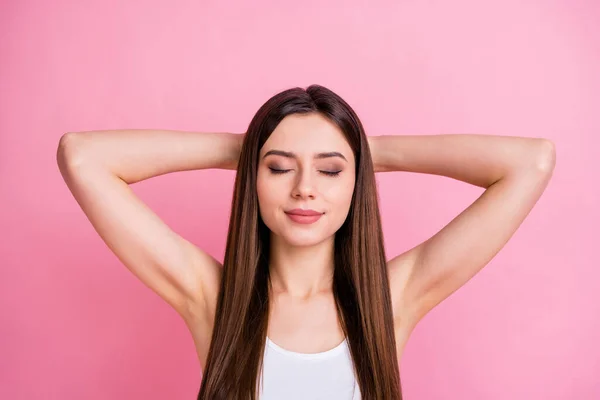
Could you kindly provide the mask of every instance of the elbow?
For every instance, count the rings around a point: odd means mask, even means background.
[[[61,136],[56,151],[56,162],[62,174],[64,174],[80,164],[82,160],[82,149],[80,137],[76,132],[67,132]]]
[[[556,148],[555,143],[548,139],[540,139],[538,149],[536,153],[535,164],[536,168],[542,172],[550,174],[553,172],[556,162]]]

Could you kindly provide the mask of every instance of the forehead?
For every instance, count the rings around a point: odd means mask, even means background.
[[[289,151],[306,155],[319,152],[339,151],[349,160],[353,156],[351,148],[347,142],[344,135],[339,127],[325,117],[317,113],[311,113],[309,114],[292,114],[285,117],[278,125],[265,143],[260,153],[262,155],[268,151],[274,149]]]

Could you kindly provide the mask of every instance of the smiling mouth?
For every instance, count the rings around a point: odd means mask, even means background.
[[[293,210],[285,213],[293,222],[301,224],[311,224],[317,221],[322,217],[323,213],[316,212],[312,210]]]
[[[323,214],[322,212],[318,212],[314,210],[310,209],[293,209],[285,212],[287,213],[296,215],[309,216],[321,215]]]

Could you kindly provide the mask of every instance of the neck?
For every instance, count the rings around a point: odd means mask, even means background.
[[[275,235],[271,233],[270,260],[269,267],[272,286],[274,294],[285,294],[303,299],[331,291],[333,281],[334,259],[334,237],[312,246],[293,247]]]

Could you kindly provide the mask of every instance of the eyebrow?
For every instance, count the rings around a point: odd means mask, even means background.
[[[321,159],[334,157],[338,157],[342,159],[347,162],[347,159],[341,153],[337,152],[323,152],[315,154],[314,159]],[[282,156],[288,158],[297,158],[296,153],[279,150],[271,150],[266,152],[263,159],[270,155],[277,155]]]

